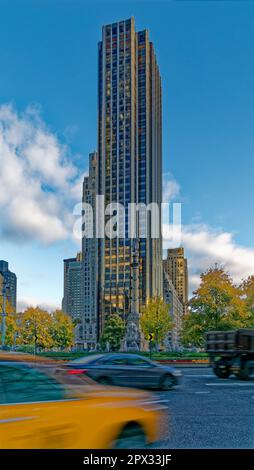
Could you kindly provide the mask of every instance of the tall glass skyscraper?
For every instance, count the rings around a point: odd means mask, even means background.
[[[1,299],[2,293],[3,284],[5,281],[6,291],[6,296],[9,303],[12,308],[13,312],[16,312],[17,304],[17,279],[16,274],[10,271],[9,268],[8,262],[4,261],[5,260],[0,260],[0,272],[2,279],[0,291],[0,307],[1,309],[2,297]]]
[[[99,44],[98,57],[99,78],[98,83],[98,192],[105,197],[105,206],[113,202],[122,204],[125,208],[125,237],[108,238],[100,239],[98,244],[99,278],[99,307],[100,329],[102,329],[105,318],[113,312],[117,312],[127,319],[132,304],[132,280],[133,238],[128,238],[128,203],[158,204],[160,209],[162,197],[162,137],[161,80],[153,45],[149,40],[147,30],[136,32],[133,18],[104,26]],[[138,236],[134,243],[138,250],[139,268],[139,307],[151,296],[161,296],[163,283],[162,272],[161,216],[158,220],[159,238],[151,238],[151,215],[148,210],[146,238]],[[105,225],[111,216],[105,215]]]
[[[84,228],[92,231],[89,237],[83,236],[82,241],[82,293],[83,313],[82,317],[83,339],[89,348],[93,347],[96,345],[98,338],[98,292],[97,288],[98,280],[98,268],[97,249],[98,243],[95,232],[96,216],[96,201],[98,178],[98,161],[97,152],[94,152],[89,155],[89,175],[84,177],[83,188],[83,196],[82,201],[84,205],[88,204],[91,210],[84,209]]]
[[[72,258],[64,259],[64,294],[62,302],[62,309],[66,314],[70,315],[73,320],[82,320],[83,313],[82,294],[81,286],[82,274],[82,254],[78,253],[76,257]]]

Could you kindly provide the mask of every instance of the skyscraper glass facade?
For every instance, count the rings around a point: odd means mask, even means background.
[[[64,295],[62,303],[62,309],[66,314],[70,315],[73,320],[82,320],[82,303],[81,280],[82,257],[80,253],[78,253],[76,258],[64,259]]]
[[[98,178],[98,165],[97,152],[94,152],[89,155],[89,176],[84,177],[83,188],[83,203],[90,206],[90,210],[84,208],[84,224],[83,229],[84,231],[90,229],[92,232],[90,237],[84,235],[82,238],[82,328],[83,332],[82,335],[84,342],[89,347],[93,347],[97,344],[98,328],[97,288],[98,278],[98,269],[97,246],[98,242],[96,236],[96,201]]]
[[[121,314],[125,320],[130,311],[131,300],[132,250],[133,239],[129,238],[128,229],[129,216],[128,211],[128,203],[161,203],[161,86],[160,77],[152,44],[148,41],[148,31],[135,32],[134,18],[104,26],[101,40],[99,44],[98,117],[98,164],[99,172],[98,187],[99,193],[105,197],[105,207],[113,202],[122,204],[125,209],[124,220],[118,220],[119,224],[124,223],[124,236],[100,239],[98,248],[99,272],[99,309],[102,329],[105,317],[114,312]],[[148,213],[147,234],[146,238],[138,238],[139,266],[139,300],[142,305],[149,296],[162,294],[161,237],[151,240],[151,221]],[[105,214],[105,225],[107,223],[114,213]]]
[[[12,308],[13,312],[16,312],[17,304],[17,279],[16,274],[10,271],[9,269],[8,262],[4,261],[5,260],[0,260],[0,273],[2,276],[2,289],[5,283],[6,295],[7,300]],[[1,296],[2,294],[2,290],[1,288],[0,295]]]

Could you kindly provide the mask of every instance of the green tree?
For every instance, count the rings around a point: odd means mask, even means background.
[[[201,274],[201,282],[199,288],[195,291],[193,296],[189,303],[190,311],[184,318],[183,325],[182,341],[185,346],[195,345],[200,347],[204,346],[205,338],[205,332],[211,330],[222,330],[235,329],[249,326],[251,318],[251,316],[242,297],[242,292],[240,288],[234,284],[229,274],[222,268],[215,267],[210,269],[206,272]]]
[[[53,342],[51,332],[53,322],[52,317],[48,312],[38,308],[30,307],[22,313],[20,317],[19,326],[19,334],[18,343],[25,345],[33,345],[36,354],[37,348],[50,348],[53,346]]]
[[[148,338],[150,334],[154,334],[154,340],[157,346],[165,339],[168,333],[172,328],[172,321],[169,312],[169,305],[164,302],[163,299],[155,297],[157,298],[150,298],[145,306],[141,310],[141,317],[140,322],[142,331],[145,337]]]
[[[117,314],[111,314],[105,321],[104,329],[100,339],[100,344],[103,349],[105,349],[108,342],[110,349],[114,351],[118,351],[120,347],[121,341],[124,337],[125,333],[125,326],[124,322],[121,317]]]
[[[206,330],[204,314],[188,312],[184,317],[183,322],[181,340],[182,344],[187,347],[191,346],[202,347],[204,346],[204,334]]]
[[[52,316],[52,324],[50,328],[50,334],[53,342],[53,346],[61,349],[65,349],[71,347],[74,343],[74,325],[70,317],[61,311],[56,309]]]

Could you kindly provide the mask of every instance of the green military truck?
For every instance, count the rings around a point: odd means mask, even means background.
[[[250,380],[254,379],[254,329],[237,329],[239,330],[227,331],[210,331],[206,333],[206,350],[209,356],[210,362],[216,375],[221,378],[228,378],[232,373],[241,379],[246,380]]]

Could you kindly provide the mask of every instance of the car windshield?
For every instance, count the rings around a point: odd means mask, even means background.
[[[95,383],[87,377],[68,374],[69,371],[62,367],[57,368],[52,366],[39,364],[35,366],[28,363],[20,362],[7,362],[0,362],[0,401],[2,404],[7,403],[27,403],[36,401],[57,401],[75,397],[82,395],[87,391],[87,387]]]
[[[76,359],[70,362],[69,364],[86,364],[90,363],[95,362],[100,359],[104,357],[101,354],[95,355],[96,354],[89,356],[84,356]]]
[[[153,365],[153,363],[140,356],[136,355],[138,356],[129,356],[128,359],[128,364],[133,366],[140,367],[152,367]]]
[[[103,364],[108,365],[120,365],[118,366],[124,365],[128,365],[128,357],[123,355],[121,356],[113,356],[105,357],[103,361]]]

